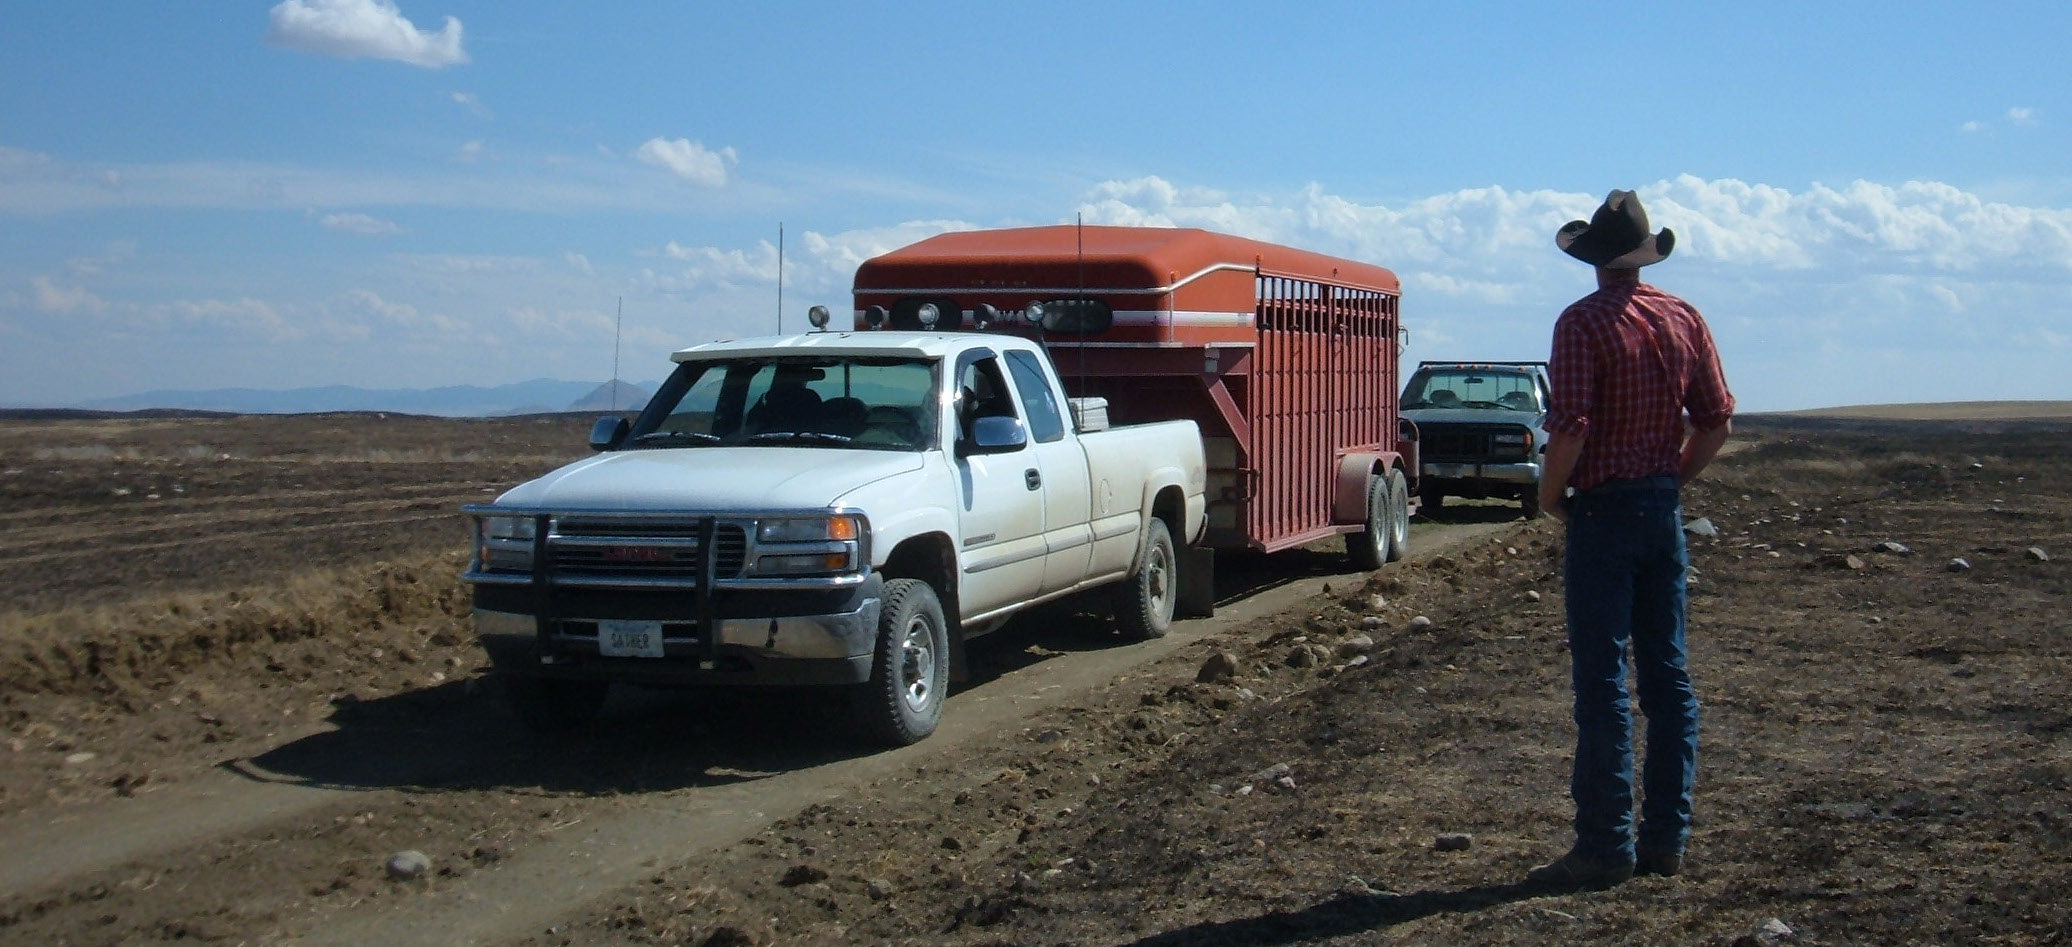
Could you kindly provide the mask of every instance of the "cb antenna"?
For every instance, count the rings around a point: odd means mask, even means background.
[[[611,411],[615,413],[619,410],[618,399],[620,388],[620,359],[623,324],[623,296],[618,296],[617,301],[617,312],[615,328],[613,374],[611,384]]]
[[[783,311],[784,259],[784,224],[780,220],[778,229],[777,260],[777,334],[782,335]]]

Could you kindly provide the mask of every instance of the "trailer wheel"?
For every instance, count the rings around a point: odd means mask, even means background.
[[[609,683],[604,681],[570,680],[546,678],[526,674],[506,673],[502,677],[510,705],[522,724],[532,731],[543,733],[571,730],[588,724],[598,716],[608,695]]]
[[[1398,561],[1404,558],[1408,551],[1409,517],[1408,505],[1409,493],[1405,476],[1400,468],[1392,468],[1388,477],[1390,526],[1389,545],[1386,557],[1387,561]]]
[[[1136,572],[1117,586],[1113,609],[1118,626],[1129,637],[1140,640],[1164,637],[1172,623],[1178,591],[1177,561],[1169,528],[1162,519],[1154,516],[1149,521],[1142,564]]]
[[[1345,534],[1346,555],[1357,570],[1370,571],[1378,569],[1389,559],[1394,520],[1391,510],[1392,495],[1388,481],[1383,478],[1370,476],[1368,483],[1365,524],[1359,532]]]
[[[1444,506],[1444,492],[1434,484],[1427,484],[1420,487],[1419,492],[1421,514],[1429,515],[1442,510]]]
[[[886,581],[870,678],[861,688],[856,704],[860,723],[870,738],[892,746],[910,745],[930,735],[938,725],[947,688],[949,648],[947,626],[937,594],[926,582],[912,578]]]

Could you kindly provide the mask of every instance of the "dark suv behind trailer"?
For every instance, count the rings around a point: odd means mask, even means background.
[[[1423,361],[1409,380],[1402,397],[1402,416],[1418,426],[1420,467],[1417,486],[1422,512],[1441,510],[1445,497],[1518,499],[1528,519],[1539,515],[1538,489],[1547,439],[1544,423],[1549,391],[1545,362],[1448,362]]]

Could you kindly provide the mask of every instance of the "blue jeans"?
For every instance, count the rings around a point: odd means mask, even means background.
[[[1630,640],[1641,710],[1646,718],[1646,751],[1638,845],[1649,851],[1682,853],[1690,829],[1700,709],[1687,667],[1685,636],[1687,554],[1675,477],[1653,477],[1613,482],[1571,497],[1565,561],[1566,600],[1577,740],[1571,785],[1578,850],[1597,861],[1632,860],[1635,848],[1632,713],[1625,659]]]

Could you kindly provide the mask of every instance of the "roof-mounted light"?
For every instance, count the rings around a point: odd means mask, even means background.
[[[1040,302],[1031,302],[1025,309],[1023,314],[1026,322],[1032,325],[1039,325],[1042,321],[1045,311],[1045,305]]]
[[[975,328],[983,330],[1001,319],[1001,314],[999,308],[987,303],[980,303],[973,309],[973,319]]]
[[[923,303],[916,309],[916,318],[925,329],[933,329],[940,318],[940,309],[933,303]]]
[[[829,309],[823,305],[815,305],[809,308],[807,316],[809,323],[817,330],[824,330],[830,321],[831,315]]]
[[[883,306],[874,304],[866,308],[864,315],[864,320],[868,328],[873,329],[881,328],[887,320],[889,311]]]

